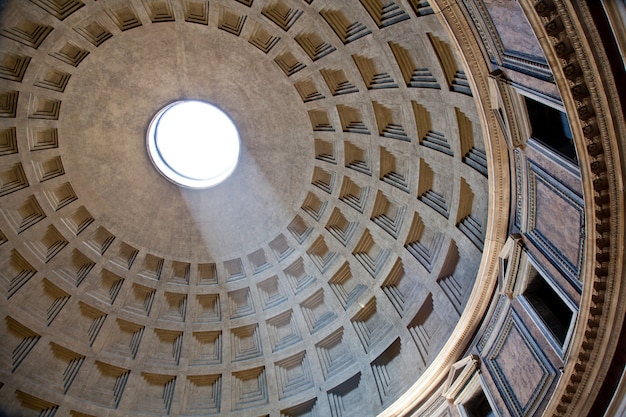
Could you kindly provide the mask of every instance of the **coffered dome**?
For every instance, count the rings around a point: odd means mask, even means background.
[[[451,364],[463,357],[488,308],[498,276],[497,267],[506,236],[511,195],[507,144],[485,110],[486,83],[469,76],[466,56],[427,1],[332,0],[30,0],[3,4],[0,44],[0,308],[1,317],[0,408],[29,415],[116,416],[141,415],[358,416],[390,413],[417,388],[441,383]],[[147,150],[146,139],[165,107],[182,99],[211,103],[226,113],[238,130],[240,150],[235,170],[211,188],[191,189],[166,179],[152,162],[161,150]],[[556,87],[547,93],[560,101]],[[193,159],[211,161],[210,153]]]

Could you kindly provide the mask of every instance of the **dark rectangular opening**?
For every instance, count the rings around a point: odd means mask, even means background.
[[[532,99],[525,97],[525,101],[532,130],[531,136],[536,140],[545,146],[556,152],[578,166],[578,162],[570,126],[565,113],[545,105]]]
[[[483,391],[479,389],[479,392],[470,399],[467,403],[463,405],[465,410],[469,417],[495,417],[495,414],[490,405]]]
[[[560,296],[555,291],[535,269],[531,267],[531,275],[524,296],[555,338],[562,346],[565,342],[573,315],[573,311],[569,308]]]

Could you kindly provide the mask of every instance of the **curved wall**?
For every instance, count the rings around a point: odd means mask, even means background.
[[[2,11],[0,87],[0,275],[2,279],[0,396],[7,411],[31,415],[376,415],[481,415],[489,408],[498,415],[601,415],[609,405],[624,369],[616,336],[623,327],[623,154],[624,120],[619,93],[620,74],[602,8],[582,2],[394,1],[165,1],[33,0],[7,3]],[[154,172],[143,147],[146,124],[161,105],[182,97],[202,98],[227,109],[242,132],[243,168],[222,185],[206,192],[181,191]],[[537,121],[527,108],[528,99],[567,114],[577,159],[570,161],[536,138]]]

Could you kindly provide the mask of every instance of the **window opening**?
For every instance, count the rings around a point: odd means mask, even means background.
[[[529,283],[524,293],[524,297],[527,299],[531,306],[557,341],[558,341],[562,347],[565,342],[573,316],[573,312],[566,304],[563,300],[538,272],[536,269],[530,266],[531,269],[529,279]]]
[[[532,130],[532,137],[545,146],[556,152],[568,160],[578,165],[577,157],[571,130],[566,114],[532,99],[525,97],[525,101]]]
[[[482,389],[480,389],[467,403],[463,404],[465,410],[468,417],[496,417],[496,415],[492,409]]]

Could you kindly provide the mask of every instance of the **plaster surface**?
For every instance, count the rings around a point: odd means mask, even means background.
[[[82,71],[74,76],[66,91],[59,126],[66,173],[71,176],[77,194],[89,201],[88,209],[115,234],[130,243],[155,253],[189,260],[224,259],[255,249],[286,226],[297,210],[312,171],[312,134],[307,113],[297,92],[271,60],[259,59],[251,67],[249,57],[262,54],[245,41],[217,29],[209,36],[192,25],[150,25],[116,36],[90,55],[81,65]],[[168,103],[184,98],[201,99],[214,103],[230,114],[241,134],[241,153],[238,167],[228,179],[214,188],[203,190],[184,189],[169,182],[154,169],[145,148],[145,133],[152,116]]]

